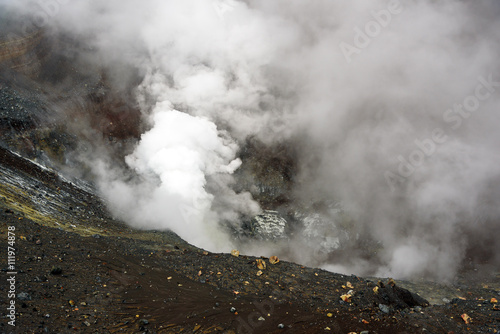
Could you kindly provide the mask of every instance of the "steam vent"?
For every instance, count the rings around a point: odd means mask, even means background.
[[[500,6],[494,0],[404,3],[397,1],[348,2],[232,1],[123,1],[0,0],[0,218],[0,265],[4,284],[0,284],[0,333],[343,333],[348,334],[417,333],[500,333],[500,210],[500,155],[498,150],[500,54]]]

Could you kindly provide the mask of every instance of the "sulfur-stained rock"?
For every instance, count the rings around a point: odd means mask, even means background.
[[[261,270],[267,269],[266,268],[266,263],[265,261],[261,259],[257,259],[256,262],[257,268]]]
[[[276,256],[272,256],[269,258],[269,262],[274,265],[275,264],[279,263],[279,258]]]
[[[240,253],[238,250],[234,249],[231,251],[231,255],[237,257],[241,254]]]

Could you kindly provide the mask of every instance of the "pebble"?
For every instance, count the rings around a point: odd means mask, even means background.
[[[388,306],[384,304],[379,304],[379,308],[382,312],[387,314],[390,313],[390,310]]]
[[[62,273],[62,268],[58,267],[53,267],[51,270],[50,274],[55,275],[61,275]]]
[[[284,324],[280,323],[279,325],[278,323],[278,328],[280,329],[284,329],[285,328]]]
[[[236,312],[236,308],[235,307],[231,307],[230,310],[231,313],[235,313]]]
[[[32,299],[32,298],[29,293],[24,292],[20,292],[22,293],[17,294],[17,298],[22,301],[31,301]]]

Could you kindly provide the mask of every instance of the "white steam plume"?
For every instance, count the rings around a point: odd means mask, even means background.
[[[500,97],[498,56],[500,49],[499,4],[494,1],[477,2],[467,1],[369,1],[218,1],[195,0],[177,1],[75,1],[70,4],[49,0],[58,4],[56,14],[51,16],[51,25],[87,39],[98,51],[100,59],[116,69],[117,82],[120,76],[119,63],[135,64],[146,76],[137,94],[142,109],[151,126],[127,161],[139,176],[125,183],[107,169],[105,193],[136,224],[170,228],[190,241],[206,247],[218,246],[229,247],[230,242],[221,229],[213,228],[219,220],[237,221],[238,217],[259,210],[248,195],[232,193],[230,175],[237,166],[237,142],[252,134],[269,143],[298,137],[304,148],[298,164],[302,167],[295,192],[301,196],[342,201],[355,223],[354,232],[381,241],[383,248],[377,256],[382,265],[377,272],[401,277],[423,273],[443,279],[452,277],[468,251],[478,248],[490,257],[500,253],[498,243],[491,243],[488,235],[499,233],[498,190],[500,186],[499,118],[497,114]],[[196,218],[187,223],[178,212],[178,206],[191,208]],[[220,193],[208,193],[206,189],[212,174],[224,182],[217,182]],[[365,262],[353,260],[345,271],[360,271]],[[302,260],[307,261],[307,254],[299,254]]]

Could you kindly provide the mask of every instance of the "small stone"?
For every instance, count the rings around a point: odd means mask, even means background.
[[[231,251],[231,255],[237,257],[241,254],[240,253],[238,250],[234,249]]]
[[[236,312],[236,308],[235,307],[231,307],[230,310],[231,313],[235,313]]]
[[[352,295],[348,294],[344,294],[339,297],[343,300],[342,301],[350,303],[351,301],[351,299]]]
[[[91,325],[88,321],[84,321],[83,324],[88,327]]]
[[[421,306],[418,306],[414,307],[414,310],[417,312],[421,312],[422,311],[422,307]]]
[[[265,321],[265,318],[261,316],[261,317],[258,318],[258,321]]]
[[[262,270],[266,269],[266,265],[265,261],[261,259],[257,259],[256,261],[257,267],[258,269]]]
[[[68,302],[70,306],[73,306],[71,307],[75,306],[75,302],[73,300],[69,300],[69,302]]]
[[[383,304],[379,304],[379,309],[384,313],[388,314],[390,313],[390,309],[387,305]]]
[[[148,325],[149,323],[150,322],[146,319],[142,319],[140,320],[139,321],[139,325],[144,326],[144,325]]]
[[[62,268],[58,267],[52,267],[50,274],[55,275],[61,275],[62,273]]]
[[[360,334],[369,334],[369,331],[361,331]]]
[[[17,298],[21,301],[31,301],[32,299],[32,298],[29,293],[24,292],[20,292],[22,293],[17,294]]]
[[[285,325],[281,323],[279,324],[278,325],[279,330],[280,329],[284,329],[285,327]]]
[[[269,258],[269,262],[274,265],[275,264],[279,263],[279,258],[276,256],[272,256]]]

